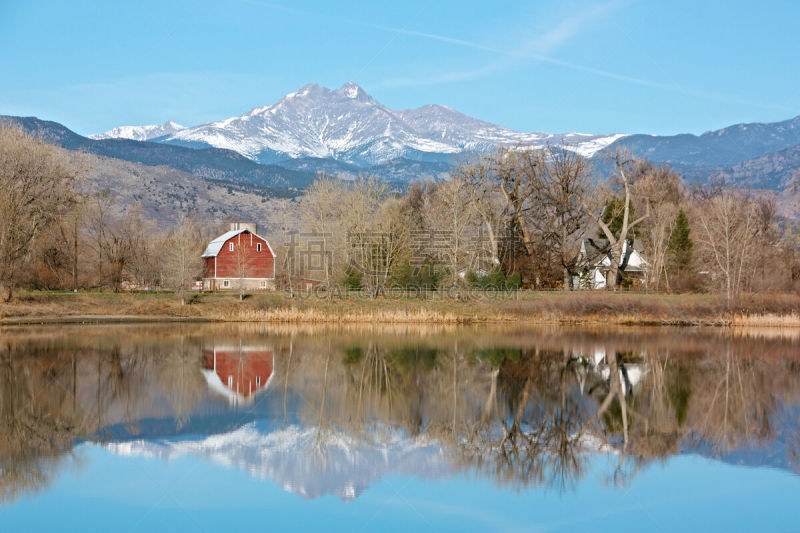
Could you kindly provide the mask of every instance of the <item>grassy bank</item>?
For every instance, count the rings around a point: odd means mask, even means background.
[[[521,291],[515,295],[470,297],[458,299],[442,298],[381,297],[376,299],[350,297],[329,299],[310,296],[292,298],[280,292],[250,294],[241,302],[237,294],[215,293],[193,294],[188,305],[182,306],[172,293],[42,292],[19,293],[12,302],[0,304],[0,321],[6,323],[63,321],[184,320],[252,321],[291,323],[476,323],[489,322],[587,324],[739,325],[800,327],[800,296],[796,294],[768,294],[746,295],[731,304],[720,296],[695,294],[677,295],[588,292],[564,293]]]

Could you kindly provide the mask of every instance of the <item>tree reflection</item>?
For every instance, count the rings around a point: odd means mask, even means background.
[[[335,331],[321,335],[314,332],[203,326],[170,331],[137,330],[113,333],[98,329],[90,335],[10,336],[0,350],[0,498],[44,488],[77,442],[110,442],[137,437],[143,420],[158,418],[170,421],[165,434],[179,434],[192,420],[199,406],[208,401],[225,414],[233,408],[213,395],[201,371],[207,346],[238,346],[242,354],[268,344],[277,384],[245,408],[272,417],[282,426],[297,424],[316,430],[314,461],[326,462],[330,443],[342,436],[372,444],[388,433],[400,430],[409,438],[438,443],[449,465],[516,488],[539,486],[565,492],[584,476],[597,453],[616,457],[606,479],[616,486],[627,484],[644,465],[688,451],[724,459],[742,449],[768,449],[797,471],[800,437],[797,407],[800,402],[800,350],[795,339],[736,336],[723,332],[597,333],[582,331],[516,332],[495,336],[470,330],[429,334]],[[231,414],[231,425],[242,418]]]
[[[110,339],[101,335],[87,338],[67,337],[54,342],[52,338],[30,339],[23,335],[10,336],[0,349],[0,500],[13,500],[19,493],[39,490],[46,487],[76,443],[89,438],[100,441],[114,440],[119,429],[114,426],[123,423],[126,434],[136,434],[138,420],[168,411],[170,415],[188,412],[192,408],[184,402],[189,397],[200,398],[178,376],[188,374],[197,375],[197,356],[188,359],[176,343],[124,343],[118,338]],[[204,385],[201,378],[195,385],[196,391],[203,392]],[[182,364],[174,365],[175,358],[183,357]]]
[[[0,501],[13,499],[19,491],[37,491],[46,486],[58,467],[60,455],[69,450],[70,442],[79,429],[75,411],[69,407],[67,387],[69,375],[65,364],[54,366],[34,356],[29,367],[17,364],[14,345],[7,343],[0,350],[0,426]],[[41,394],[39,390],[40,386],[46,386],[49,393]]]

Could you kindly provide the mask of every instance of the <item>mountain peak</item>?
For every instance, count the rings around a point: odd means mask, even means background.
[[[325,92],[329,92],[329,89],[313,83],[310,83],[303,86],[299,89],[284,96],[281,100],[291,100],[298,98],[306,97],[310,95],[314,96],[323,94]],[[262,109],[261,107],[256,109]]]
[[[345,97],[363,102],[370,102],[375,100],[362,88],[357,83],[350,81],[348,81],[337,90],[335,92]]]

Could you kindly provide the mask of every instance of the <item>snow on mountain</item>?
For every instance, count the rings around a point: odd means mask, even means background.
[[[174,438],[143,439],[105,443],[103,447],[116,455],[170,460],[189,456],[213,462],[228,468],[236,468],[256,478],[274,482],[289,492],[310,500],[333,494],[346,501],[354,500],[372,485],[389,476],[411,476],[419,478],[438,479],[451,476],[475,466],[459,450],[424,434],[410,436],[403,430],[381,426],[354,435],[338,428],[329,428],[321,431],[317,428],[292,425],[277,428],[268,420],[258,420],[228,432],[209,435],[181,436]],[[601,437],[585,432],[571,440],[575,454],[617,454],[618,450]],[[508,453],[499,440],[480,449],[480,463],[490,464]],[[557,456],[563,450],[543,442],[536,453]],[[522,431],[535,434],[538,429],[523,425]],[[522,481],[526,484],[537,482],[523,474]]]
[[[444,106],[428,105],[415,109],[397,111],[380,104],[355,83],[349,82],[334,90],[314,84],[307,85],[269,106],[255,108],[243,115],[176,131],[157,141],[194,147],[213,147],[230,149],[261,163],[272,163],[288,159],[309,158],[332,159],[360,165],[373,165],[401,158],[420,161],[451,161],[454,156],[467,152],[488,152],[498,145],[534,147],[563,143],[583,155],[590,156],[608,145],[622,135],[605,136],[571,133],[567,134],[521,133],[470,117]]]
[[[122,126],[114,128],[104,133],[92,135],[88,137],[97,140],[113,138],[130,139],[132,140],[145,141],[168,135],[174,134],[184,129],[184,127],[169,119],[167,122],[157,125],[135,126]]]
[[[257,421],[230,432],[194,439],[180,439],[140,440],[106,444],[105,448],[119,455],[161,458],[167,460],[183,456],[193,456],[213,461],[219,464],[238,468],[257,478],[274,481],[288,491],[309,500],[333,493],[346,501],[353,500],[372,484],[387,475],[412,475],[436,478],[449,475],[455,471],[440,445],[422,437],[410,438],[400,431],[387,429],[379,435],[356,438],[341,431],[331,430],[319,433],[317,429],[292,426],[273,430]]]

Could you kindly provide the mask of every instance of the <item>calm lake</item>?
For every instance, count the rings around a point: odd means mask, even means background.
[[[56,531],[276,531],[800,531],[800,334],[795,330],[605,329],[388,326],[368,328],[172,324],[3,328],[0,332],[0,528],[1,532]]]

